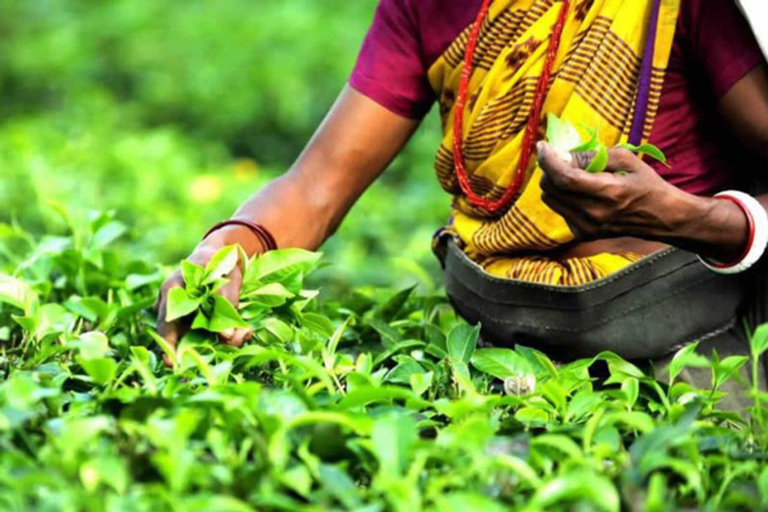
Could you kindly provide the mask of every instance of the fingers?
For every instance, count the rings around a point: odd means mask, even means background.
[[[584,234],[579,220],[581,216],[580,212],[576,209],[560,201],[556,198],[550,195],[544,194],[542,197],[543,202],[564,219],[576,239],[584,239]]]
[[[237,329],[229,329],[221,333],[220,337],[223,343],[238,348],[242,347],[247,342],[251,340],[254,332],[253,328],[239,328]]]
[[[645,164],[636,154],[625,148],[618,147],[609,149],[608,150],[609,161],[605,172],[637,172],[644,168]],[[585,152],[575,152],[571,153],[571,161],[574,167],[581,169],[587,169],[596,155],[596,151],[587,151]]]
[[[600,195],[602,191],[614,178],[609,174],[604,173],[598,174],[593,174],[585,172],[582,167],[588,166],[589,153],[576,153],[572,154],[573,165],[560,158],[550,145],[543,141],[538,144],[538,155],[539,163],[547,179],[553,188],[578,194],[591,195]]]
[[[228,277],[229,282],[218,291],[219,294],[230,302],[237,308],[239,304],[239,297],[242,285],[242,274],[238,266]],[[236,329],[228,329],[220,333],[219,337],[222,343],[239,348],[252,338],[253,333],[253,329],[249,328],[240,328]]]
[[[639,172],[646,168],[650,168],[633,152],[625,148],[613,148],[608,150],[609,159],[606,171],[611,172]]]

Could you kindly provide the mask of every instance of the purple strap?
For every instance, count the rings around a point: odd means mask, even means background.
[[[643,136],[649,103],[651,82],[653,69],[653,64],[661,0],[654,0],[642,64],[635,109],[634,117],[629,137],[629,144],[638,145],[642,143]]]

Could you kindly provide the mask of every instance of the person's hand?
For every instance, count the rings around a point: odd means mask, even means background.
[[[654,170],[629,150],[617,148],[609,150],[609,162],[606,172],[594,174],[585,171],[594,155],[590,153],[572,153],[572,162],[567,162],[544,141],[538,144],[538,159],[544,174],[541,181],[543,202],[564,218],[577,239],[586,240],[626,236],[662,241],[681,236],[694,205],[701,199],[687,193],[663,180]]]
[[[184,286],[184,282],[181,271],[177,270],[165,281],[160,290],[155,306],[158,317],[157,326],[157,331],[174,349],[189,328],[191,318],[184,318],[170,322],[166,321],[167,303],[169,291],[174,288]],[[231,226],[211,235],[194,250],[187,260],[204,267],[218,250],[228,245],[234,245],[239,237],[244,237],[242,245],[254,243],[253,236],[235,226]],[[228,282],[217,292],[237,307],[242,283],[242,275],[241,266],[237,265],[233,271],[227,276]],[[253,329],[231,329],[220,334],[221,341],[231,346],[240,347],[252,337]],[[171,361],[164,357],[165,363],[170,365]]]

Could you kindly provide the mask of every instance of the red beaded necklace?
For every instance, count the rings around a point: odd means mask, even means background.
[[[453,149],[454,163],[459,184],[467,199],[471,205],[482,208],[492,214],[496,213],[507,208],[521,188],[536,139],[541,120],[542,109],[554,65],[555,58],[559,48],[562,33],[570,4],[570,0],[562,0],[562,6],[557,22],[554,26],[546,57],[544,69],[536,88],[533,102],[525,132],[519,166],[512,183],[500,199],[494,201],[479,196],[472,190],[462,151],[463,143],[463,120],[475,52],[482,26],[487,18],[492,0],[484,0],[469,38],[456,102],[453,138]]]

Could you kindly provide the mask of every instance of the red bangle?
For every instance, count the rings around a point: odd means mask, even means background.
[[[217,230],[230,225],[237,225],[249,228],[254,235],[258,238],[266,251],[270,251],[277,250],[277,244],[275,239],[271,233],[262,225],[254,222],[236,219],[231,219],[219,223],[215,225],[207,231],[202,240],[204,240],[210,235]]]
[[[714,262],[708,260],[709,264],[716,268],[721,269],[733,267],[743,261],[749,253],[754,243],[755,237],[755,221],[749,208],[738,198],[728,195],[719,196],[714,199],[726,200],[730,201],[738,206],[742,211],[747,219],[749,232],[747,245],[742,253],[734,261],[726,263]]]

